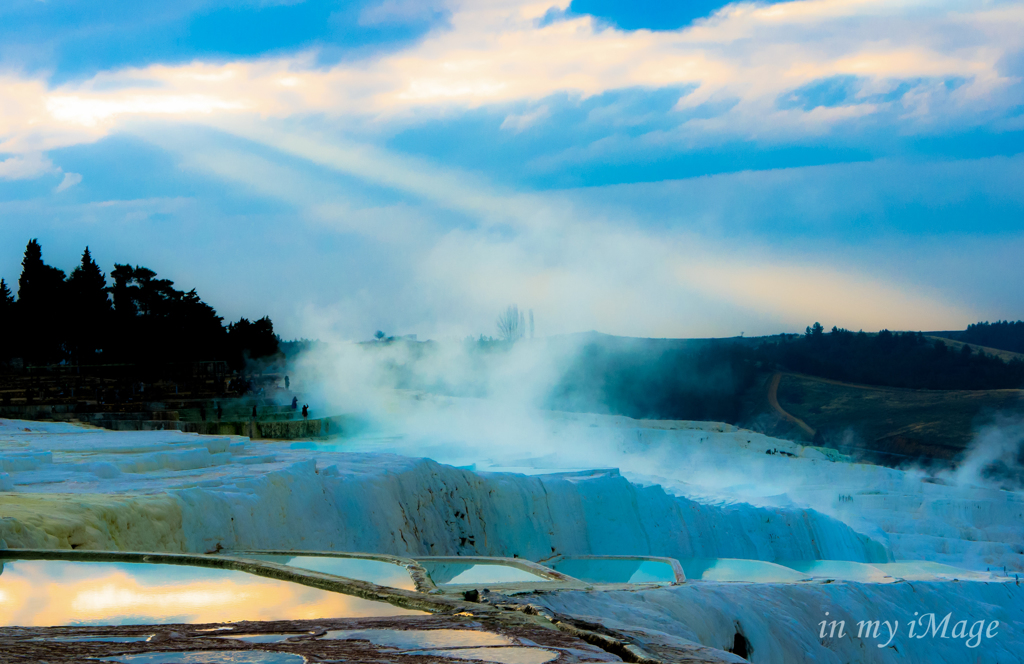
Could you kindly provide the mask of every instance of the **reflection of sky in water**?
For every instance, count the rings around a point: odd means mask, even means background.
[[[121,662],[125,664],[259,664],[303,664],[307,661],[302,656],[288,653],[257,651],[233,652],[186,652],[166,652],[123,655],[101,659],[108,662]]]
[[[957,579],[961,581],[995,581],[1006,580],[1006,577],[1000,578],[999,574],[995,574],[968,570],[930,561],[902,561],[893,563],[872,564],[872,566],[891,576],[909,580],[948,580]],[[1013,579],[1012,572],[1009,578]],[[1003,572],[1000,568],[999,573]]]
[[[235,639],[252,643],[277,643],[286,641],[291,638],[310,634],[311,632],[303,633],[275,633],[253,634],[236,634],[213,637],[224,639]]]
[[[135,624],[229,622],[244,620],[281,620],[408,615],[424,615],[390,605],[283,581],[260,577],[237,571],[162,564],[7,560],[0,578],[0,625],[39,626],[82,624]]]
[[[857,562],[826,560],[812,561],[782,562],[778,563],[817,578],[829,578],[839,580],[870,583],[890,583],[896,580],[875,566]]]
[[[550,580],[513,566],[494,564],[477,564],[419,561],[430,575],[432,580],[437,584],[511,583],[518,582],[542,583]]]
[[[680,561],[687,579],[713,581],[735,581],[759,583],[775,583],[794,582],[810,578],[807,574],[773,563],[763,561],[719,558],[721,559],[681,559]]]
[[[410,590],[416,589],[411,577],[405,567],[388,562],[366,559],[323,556],[296,556],[259,554],[255,555],[239,554],[239,557],[277,563],[318,572],[371,582],[379,585]]]
[[[675,581],[675,573],[671,566],[664,562],[632,559],[574,559],[570,558],[557,561],[551,566],[556,570],[574,578],[593,583],[671,583]]]
[[[462,650],[452,651],[418,651],[410,655],[431,655],[435,657],[444,657],[454,659],[464,659],[485,662],[497,662],[497,664],[543,664],[557,658],[558,654],[538,648],[467,648]]]
[[[675,572],[669,564],[655,561],[642,561],[638,569],[632,575],[628,581],[631,583],[675,582]]]
[[[330,630],[321,638],[341,640],[365,640],[375,645],[401,649],[448,648],[474,646],[503,646],[513,644],[512,640],[504,635],[483,631],[459,629],[410,630],[365,629],[361,630]]]
[[[559,653],[539,648],[527,647],[500,647],[498,648],[472,648],[456,650],[443,650],[417,651],[411,654],[432,656],[475,661],[493,662],[499,664],[543,664],[557,657]]]
[[[152,635],[128,636],[102,635],[98,636],[94,635],[79,635],[75,636],[55,636],[33,639],[34,640],[40,640],[62,642],[117,642],[121,643],[134,642],[141,642],[148,641]]]

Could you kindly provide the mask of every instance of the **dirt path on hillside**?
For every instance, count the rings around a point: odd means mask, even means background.
[[[802,420],[785,411],[778,402],[777,393],[778,389],[783,373],[777,371],[770,380],[768,388],[767,396],[769,403],[776,412],[786,420],[796,425],[812,437],[817,433]]]

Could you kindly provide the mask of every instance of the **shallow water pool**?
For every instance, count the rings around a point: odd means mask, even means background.
[[[557,571],[580,580],[593,583],[674,583],[676,579],[675,571],[669,563],[661,561],[623,558],[565,558],[547,565]]]
[[[254,651],[235,652],[225,651],[181,651],[179,652],[166,652],[131,654],[102,658],[102,661],[127,664],[304,664],[307,660],[300,655],[280,652]]]
[[[410,651],[405,654],[439,657],[451,659],[479,661],[497,664],[543,664],[558,657],[557,652],[535,647],[496,647],[494,648],[472,648],[449,650]]]
[[[53,560],[11,560],[7,559],[0,574],[0,626],[104,625],[230,622],[244,620],[289,620],[348,617],[374,617],[426,614],[373,601],[237,571],[181,565],[110,562],[88,562]]]
[[[787,567],[769,562],[753,560],[719,558],[717,559],[680,559],[680,563],[688,580],[720,581],[762,583],[778,583],[795,582],[810,579],[809,575]]]
[[[780,562],[779,564],[818,579],[828,579],[867,583],[891,583],[897,580],[876,566],[864,563],[830,560],[815,560],[816,561]]]
[[[329,630],[322,638],[336,640],[364,640],[379,646],[384,646],[402,650],[492,646],[501,646],[512,645],[513,641],[508,637],[500,634],[477,630],[459,629],[409,630],[377,629],[362,629],[358,630]]]
[[[528,583],[544,583],[551,581],[544,577],[510,565],[479,563],[461,563],[430,561],[419,560],[419,562],[426,570],[435,584],[456,585],[467,584]]]
[[[955,579],[962,581],[1002,582],[1013,579],[1012,575],[1008,578],[1003,576],[1001,568],[998,575],[988,572],[978,572],[929,561],[900,561],[895,563],[874,564],[873,566],[894,577],[907,580],[932,581],[950,581]]]
[[[384,586],[416,591],[415,585],[407,569],[400,565],[386,561],[338,556],[285,555],[273,554],[248,554],[240,553],[238,557],[275,563],[332,575],[365,581]]]

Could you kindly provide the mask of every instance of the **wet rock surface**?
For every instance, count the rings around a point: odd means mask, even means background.
[[[0,655],[1,662],[44,662],[67,664],[94,661],[130,661],[144,654],[166,656],[168,662],[212,661],[209,654],[224,654],[223,661],[232,661],[229,656],[260,652],[298,655],[310,662],[338,661],[434,664],[471,660],[502,662],[549,662],[556,664],[623,661],[621,657],[525,615],[508,614],[500,616],[437,615],[423,617],[260,622],[190,625],[150,625],[94,627],[0,628],[0,641],[5,645]],[[395,633],[409,634],[409,639],[395,638]],[[181,658],[181,653],[190,653],[190,657]],[[147,640],[128,640],[143,637]]]

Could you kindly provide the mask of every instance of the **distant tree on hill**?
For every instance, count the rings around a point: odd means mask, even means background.
[[[105,276],[91,256],[90,250],[87,246],[83,253],[81,262],[71,273],[67,281],[67,292],[69,303],[69,312],[76,323],[69,328],[68,349],[72,357],[79,362],[92,361],[97,353],[101,351],[109,330],[112,309]]]
[[[499,334],[499,338],[509,342],[514,342],[522,338],[525,326],[523,315],[520,313],[517,305],[513,304],[507,307],[506,310],[499,315],[496,322]]]
[[[1024,321],[1009,322],[1005,321],[996,321],[995,323],[981,322],[969,325],[966,331],[957,335],[958,340],[980,346],[984,346],[1013,352],[1024,353]]]
[[[996,357],[974,352],[966,344],[959,352],[951,353],[944,342],[929,343],[920,332],[895,333],[885,329],[872,336],[833,327],[830,334],[819,333],[817,324],[802,337],[763,344],[757,349],[756,359],[764,366],[782,368],[811,375],[856,383],[897,387],[935,389],[988,389],[1024,387],[1024,363],[1019,360],[1007,363]]]
[[[13,352],[14,313],[15,303],[13,295],[10,289],[4,280],[0,277],[0,361],[5,361],[12,357]]]
[[[10,308],[13,307],[14,301],[14,296],[4,279],[0,278],[0,315],[7,314],[10,312]],[[6,321],[6,319],[0,319]]]
[[[262,358],[279,354],[279,341],[268,316],[250,323],[246,318],[231,326],[232,338],[214,308],[202,301],[194,289],[185,293],[175,288],[172,280],[158,278],[155,271],[139,265],[116,264],[110,274],[110,283],[86,246],[80,262],[66,279],[63,270],[44,264],[40,243],[34,238],[26,246],[16,301],[6,281],[0,278],[0,360],[22,357],[30,364],[70,361],[82,364],[99,361],[104,363],[146,366],[145,374],[166,375],[166,365],[211,360],[228,360],[236,369],[244,366],[245,358]]]
[[[114,283],[109,289],[113,299],[113,321],[112,338],[118,362],[137,362],[142,361],[164,345],[164,328],[157,319],[162,318],[165,312],[160,303],[170,297],[171,281],[154,279],[156,273],[144,267],[124,264],[115,264],[115,269],[110,273]]]
[[[28,361],[36,363],[54,362],[65,358],[65,353],[63,333],[69,320],[66,305],[65,275],[62,270],[45,264],[42,258],[41,246],[35,238],[27,243],[22,265],[23,269],[19,281],[17,309],[21,350]]]
[[[620,414],[636,418],[712,420],[738,422],[742,411],[742,394],[754,384],[756,371],[750,346],[726,341],[716,341],[693,348],[660,340],[599,337],[574,353],[548,396],[544,407],[559,410]]]
[[[179,297],[175,303],[173,317],[175,324],[172,329],[179,341],[178,346],[180,355],[183,360],[201,360],[218,359],[226,356],[227,333],[223,325],[223,318],[217,314],[214,308],[201,300],[194,288]]]
[[[300,339],[285,341],[279,339],[279,348],[282,354],[288,359],[294,358],[301,353],[322,349],[327,345],[319,340]]]
[[[270,318],[266,316],[258,320],[251,322],[245,318],[241,318],[238,322],[229,324],[227,334],[227,340],[231,355],[229,362],[233,367],[240,368],[244,366],[246,359],[258,359],[276,356],[281,352],[279,339],[274,332],[273,324]]]
[[[164,317],[169,313],[171,301],[182,294],[173,288],[173,282],[165,279],[156,279],[156,272],[141,266],[132,267],[129,265],[115,264],[115,268],[111,275],[114,280],[114,285],[111,290],[113,295],[115,312],[121,317]]]
[[[119,340],[117,353],[126,361],[153,363],[192,361],[221,358],[225,351],[225,331],[215,310],[201,300],[194,289],[186,293],[174,289],[172,280],[156,279],[156,273],[145,267],[116,264],[111,275],[115,283],[109,289],[113,297],[113,337]]]

